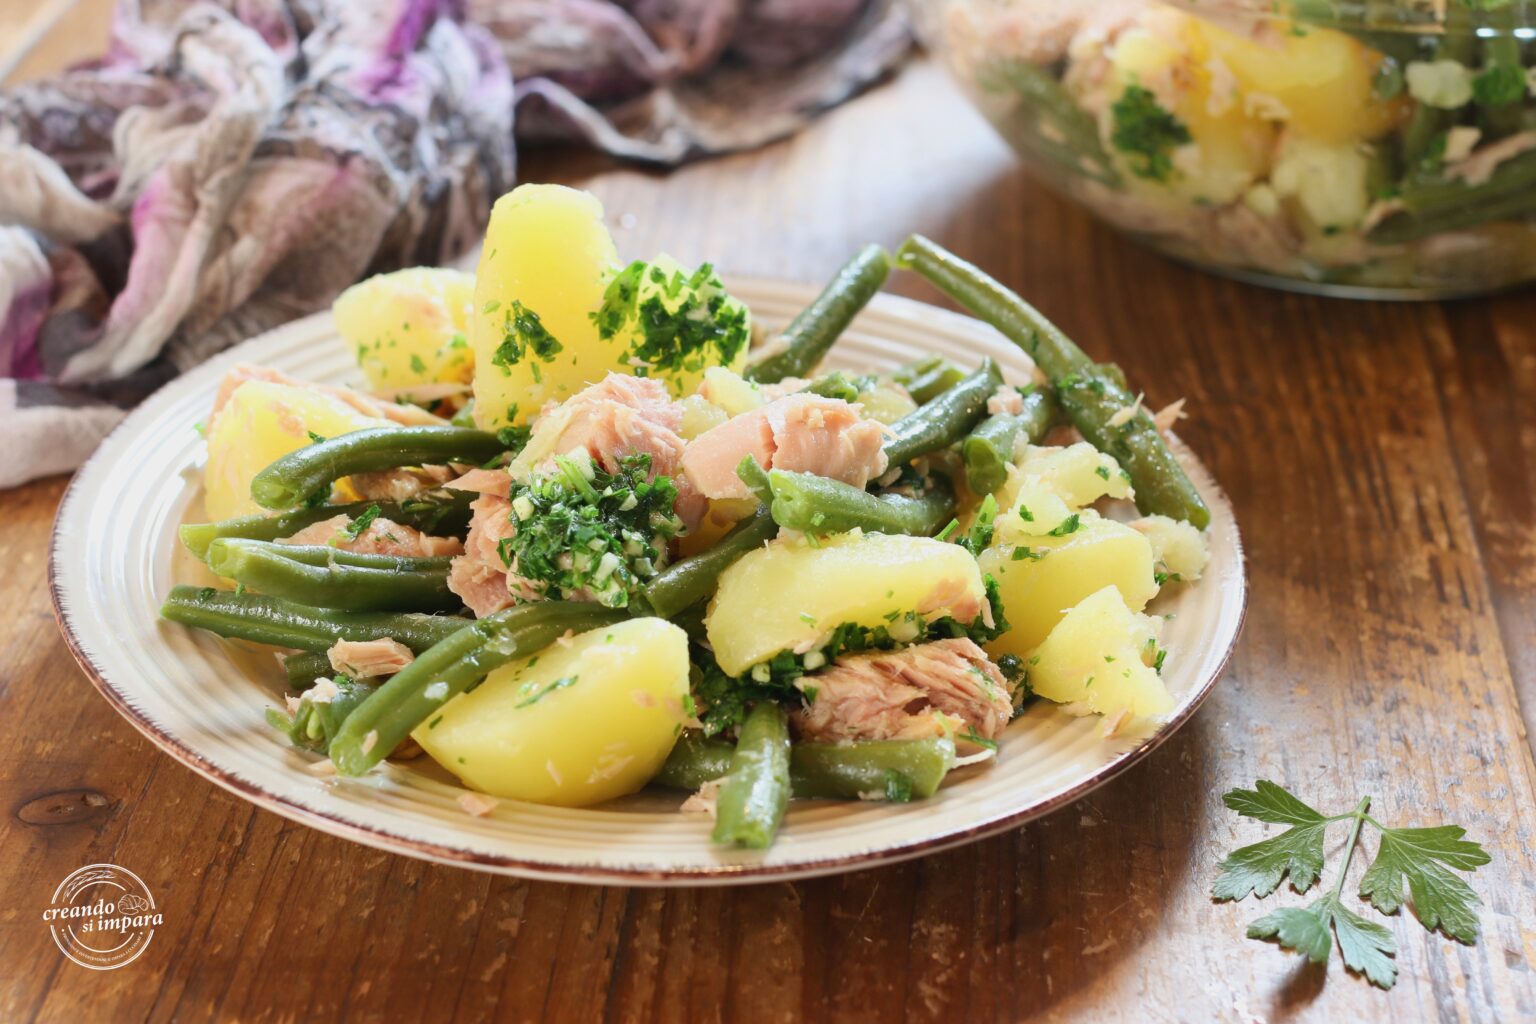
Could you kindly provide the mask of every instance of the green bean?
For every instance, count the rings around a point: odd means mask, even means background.
[[[360,776],[393,752],[412,730],[454,696],[477,685],[491,671],[511,661],[537,653],[570,631],[581,633],[620,621],[627,613],[588,602],[549,601],[518,605],[479,619],[422,653],[415,661],[393,677],[347,717],[330,744],[331,757],[341,775]]]
[[[327,701],[317,701],[301,698],[298,708],[292,715],[274,708],[269,708],[266,715],[268,723],[286,735],[295,746],[324,753],[348,715],[376,691],[376,684],[336,675],[335,680],[337,692]]]
[[[901,364],[887,375],[895,383],[908,387],[916,378],[948,363],[942,356],[928,355],[916,360]]]
[[[955,386],[966,377],[966,371],[940,358],[934,366],[905,383],[909,396],[920,405],[934,399]]]
[[[758,383],[773,383],[788,377],[803,377],[813,372],[838,338],[883,284],[891,268],[890,255],[880,246],[869,244],[843,266],[816,299],[785,328],[773,353],[747,367],[744,377]]]
[[[1161,515],[1187,521],[1203,531],[1210,523],[1210,511],[1168,447],[1148,412],[1138,409],[1123,423],[1115,423],[1122,410],[1134,407],[1136,398],[1099,374],[1091,373],[1070,376],[1056,381],[1058,399],[1069,420],[1092,445],[1116,459],[1131,480],[1138,509],[1145,515]]]
[[[895,802],[931,797],[953,765],[955,753],[953,739],[943,738],[902,741],[864,741],[848,743],[795,743],[790,748],[790,779],[792,795],[797,798],[862,799],[878,793]],[[671,788],[694,790],[729,773],[735,746],[724,740],[707,738],[695,730],[682,736],[652,782]]]
[[[1018,116],[1027,120],[1028,133],[1018,139],[1031,152],[1037,152],[1059,164],[1075,177],[1087,177],[1111,188],[1120,186],[1121,180],[1113,161],[1103,147],[1095,118],[1082,108],[1067,89],[1049,69],[1023,60],[994,61],[976,79],[983,89],[994,92],[1009,89],[1018,95],[1020,101],[1016,108]],[[1057,130],[1053,133],[1042,131],[1039,123],[1043,116]]]
[[[447,571],[453,558],[449,556],[415,557],[351,551],[323,544],[303,545],[230,538],[242,548],[312,566],[337,565],[351,567],[389,570],[394,572]]]
[[[1343,4],[1330,0],[1293,0],[1290,11],[1296,19],[1318,27],[1331,29],[1351,35],[1365,45],[1405,64],[1417,56],[1420,34],[1404,22],[1398,13],[1404,5],[1394,2],[1379,3],[1369,0],[1363,6],[1358,2]]]
[[[673,563],[650,580],[640,595],[644,605],[653,614],[668,619],[710,597],[716,588],[720,575],[743,555],[772,539],[779,529],[767,508],[759,508],[754,515],[740,522],[716,544],[704,551]]]
[[[1115,458],[1130,477],[1140,511],[1186,520],[1202,530],[1210,523],[1210,511],[1165,443],[1150,416],[1139,411],[1125,422],[1112,425],[1123,409],[1134,406],[1135,399],[1112,372],[1097,367],[1063,332],[1017,295],[974,266],[921,236],[912,236],[899,249],[898,261],[917,271],[1026,351],[1053,381],[1059,403],[1068,420],[1095,446]]]
[[[304,690],[312,686],[316,679],[334,674],[334,669],[327,654],[312,652],[304,652],[283,657],[282,662],[291,689]]]
[[[889,467],[899,467],[922,455],[944,448],[964,438],[984,415],[988,398],[1003,384],[1001,373],[991,359],[985,359],[980,367],[955,386],[891,425],[893,434],[884,447]]]
[[[773,495],[767,471],[763,468],[754,455],[748,454],[738,464],[736,472],[738,477],[761,503],[766,504],[771,503]]]
[[[804,389],[805,392],[828,398],[840,399],[851,403],[857,401],[861,393],[873,385],[875,379],[871,376],[848,377],[841,371],[833,371],[814,380]]]
[[[1004,484],[1018,439],[1023,430],[1023,418],[1009,413],[997,413],[983,420],[960,445],[967,486],[973,494],[984,496],[992,493]]]
[[[338,640],[361,641],[391,638],[420,653],[470,625],[470,620],[458,617],[409,613],[353,612],[307,606],[263,595],[181,585],[172,589],[160,611],[163,618],[225,637],[314,652],[325,652]]]
[[[894,803],[931,797],[954,764],[955,748],[951,737],[933,739],[901,741],[868,741],[845,744],[833,743],[805,743],[797,745],[791,752],[791,773],[795,795],[816,798],[859,798],[878,792]]]
[[[371,428],[354,431],[305,446],[273,462],[252,478],[251,497],[264,508],[280,511],[295,508],[329,487],[336,480],[355,473],[385,470],[405,466],[455,462],[480,464],[505,451],[507,447],[493,434],[473,429],[449,426],[404,426]]]
[[[921,496],[913,497],[895,493],[876,495],[840,481],[807,473],[773,470],[768,475],[773,500],[769,507],[775,522],[785,528],[816,534],[841,533],[856,529],[894,535],[931,536],[953,518],[956,506],[952,489],[945,483],[938,483]]]
[[[1521,43],[1515,33],[1518,26],[1517,12],[1512,3],[1501,6],[1490,6],[1484,14],[1489,34],[1483,37],[1484,65],[1483,74],[1496,73],[1501,70],[1512,78],[1519,87],[1515,97],[1509,102],[1495,105],[1479,102],[1481,109],[1481,122],[1488,138],[1499,138],[1518,132],[1521,127],[1522,100],[1526,94],[1525,73],[1521,59]]]
[[[1483,183],[1473,186],[1459,180],[1428,183],[1405,188],[1400,197],[1404,210],[1385,219],[1369,233],[1370,240],[1382,244],[1405,243],[1446,231],[1461,229],[1481,223],[1536,215],[1536,151],[1527,151],[1501,163]]]
[[[785,813],[790,796],[790,741],[787,712],[777,702],[763,701],[753,709],[741,727],[729,773],[725,776],[716,800],[716,817],[712,837],[715,842],[761,849],[770,845]]]
[[[462,607],[462,601],[449,589],[447,565],[434,569],[371,568],[345,564],[336,559],[324,564],[308,564],[283,554],[286,545],[224,537],[210,544],[206,563],[215,574],[236,581],[260,593],[324,607],[355,611],[451,611]]]
[[[1433,107],[1418,101],[1403,132],[1402,160],[1410,182],[1414,176],[1437,170],[1436,148],[1442,144],[1445,133],[1457,123],[1457,112]],[[1473,58],[1476,40],[1469,10],[1463,3],[1448,3],[1445,10],[1443,31],[1427,39],[1428,51],[1417,58],[1425,61],[1450,60],[1469,65]],[[1410,56],[1398,58],[1406,63],[1414,58]]]
[[[212,541],[222,537],[271,540],[289,537],[308,526],[342,515],[355,519],[376,505],[379,509],[378,517],[434,535],[464,537],[471,515],[469,505],[475,494],[460,491],[440,490],[425,493],[399,502],[375,502],[365,501],[334,505],[322,505],[276,516],[247,516],[215,522],[182,525],[179,531],[182,542],[196,557],[203,560]]]
[[[1031,443],[1038,443],[1051,426],[1058,411],[1057,403],[1049,391],[1036,389],[1023,396],[1023,407],[1019,414],[999,413],[984,419],[960,445],[968,486],[975,495],[986,495],[994,492],[1005,483],[1015,447],[1021,435]]]
[[[1029,355],[1049,379],[1087,371],[1094,365],[1087,355],[1058,328],[1015,293],[976,267],[923,236],[913,235],[904,242],[897,253],[897,264],[916,271],[976,316],[995,327]]]

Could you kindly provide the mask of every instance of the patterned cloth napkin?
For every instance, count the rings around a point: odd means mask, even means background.
[[[172,377],[236,342],[321,308],[359,277],[404,265],[447,263],[475,245],[492,201],[515,182],[514,109],[517,141],[580,140],[623,158],[665,164],[759,145],[792,132],[887,72],[907,52],[908,30],[892,0],[147,0],[121,0],[107,56],[87,66],[0,93],[0,488],[76,467],[134,403]]]

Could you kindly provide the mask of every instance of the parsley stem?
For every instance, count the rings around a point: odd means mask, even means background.
[[[1348,872],[1351,860],[1364,822],[1368,816],[1367,812],[1371,801],[1371,796],[1366,796],[1360,802],[1353,813],[1343,816],[1355,819],[1345,850],[1344,860],[1333,890],[1333,896],[1337,897],[1341,894]]]

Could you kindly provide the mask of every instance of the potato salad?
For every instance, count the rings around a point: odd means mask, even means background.
[[[1044,175],[1104,218],[1177,256],[1230,272],[1264,275],[1314,287],[1428,294],[1483,292],[1536,278],[1536,79],[1529,40],[1536,32],[1528,5],[1493,0],[943,0],[922,8],[948,65],[987,118]]]
[[[763,332],[709,264],[689,268],[666,256],[621,264],[594,196],[558,186],[523,185],[495,204],[476,274],[420,267],[362,281],[335,302],[335,328],[356,358],[360,388],[324,386],[245,364],[228,373],[208,420],[204,504],[214,521],[184,525],[182,541],[227,586],[176,586],[162,609],[167,620],[278,649],[288,693],[267,719],[322,772],[349,777],[427,757],[460,781],[465,811],[489,815],[503,799],[584,808],[653,786],[671,788],[721,845],[769,846],[792,799],[925,800],[955,767],[993,759],[1010,722],[1033,700],[1103,718],[1105,734],[1172,709],[1153,599],[1201,578],[1210,513],[1163,439],[1172,412],[1153,415],[1114,365],[1095,363],[1021,298],[933,242],[914,235],[893,254],[873,245],[854,255],[811,305],[781,329]],[[923,276],[1022,347],[1037,368],[1025,379],[1006,379],[990,358],[968,367],[931,357],[885,372],[823,368],[833,344],[896,268]]]

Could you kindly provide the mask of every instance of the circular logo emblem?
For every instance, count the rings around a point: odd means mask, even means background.
[[[130,870],[111,864],[93,864],[81,868],[67,876],[54,892],[50,905],[42,915],[61,951],[75,963],[94,970],[106,970],[122,966],[134,960],[147,948],[157,926],[164,923],[152,896],[143,881]]]

